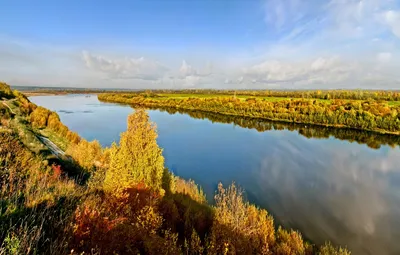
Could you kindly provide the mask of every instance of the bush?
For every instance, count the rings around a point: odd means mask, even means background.
[[[331,243],[329,241],[322,246],[321,247],[319,253],[318,251],[318,255],[351,255],[351,252],[344,248],[340,247],[333,247]]]
[[[279,227],[278,231],[277,232],[277,244],[275,249],[275,253],[279,255],[301,255],[305,254],[306,248],[305,250],[304,242],[302,238],[301,234],[295,231],[291,230],[289,232]]]
[[[74,144],[70,145],[66,151],[66,153],[73,157],[73,158],[80,166],[84,168],[89,172],[94,172],[96,169],[96,165],[99,166],[101,165],[102,155],[102,149],[100,144],[97,140],[89,142],[85,140],[81,140],[78,144]]]
[[[9,99],[14,97],[14,96],[11,89],[9,85],[3,82],[0,82],[0,101],[3,98]]]
[[[215,210],[214,221],[211,229],[209,252],[213,254],[271,254],[273,246],[275,242],[273,219],[269,216],[265,210],[259,209],[245,201],[244,202],[242,190],[238,188],[233,184],[227,189],[223,188],[221,183],[218,187],[218,192],[215,197],[216,205]]]

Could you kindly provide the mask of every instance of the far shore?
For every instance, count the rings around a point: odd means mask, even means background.
[[[49,96],[54,95],[67,94],[65,93],[46,92],[23,92],[24,95],[28,97],[33,96]]]
[[[76,94],[97,94],[99,93],[91,92],[56,92],[58,91],[45,92],[37,91],[39,92],[31,91],[25,91],[27,92],[22,92],[25,96],[29,97],[34,96],[52,96],[59,95]]]

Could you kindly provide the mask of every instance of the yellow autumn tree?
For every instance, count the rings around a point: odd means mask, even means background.
[[[13,94],[11,89],[9,85],[3,82],[0,82],[0,101],[3,97],[6,98],[12,98],[13,96]]]
[[[156,141],[157,135],[155,125],[149,121],[149,117],[146,111],[142,109],[137,109],[133,114],[128,117],[127,131],[121,134],[119,145],[113,144],[110,151],[110,165],[105,177],[104,184],[104,189],[108,191],[116,191],[124,189],[140,183],[157,190],[161,189],[164,166],[164,158],[161,150]]]
[[[272,254],[272,248],[275,243],[274,228],[273,220],[266,210],[260,209],[246,201],[243,196],[243,191],[234,184],[225,189],[220,182],[218,186],[218,191],[215,197],[215,212],[210,238],[210,244],[207,253],[210,254]]]
[[[79,143],[75,145],[73,144],[69,146],[66,152],[67,154],[71,155],[78,164],[82,167],[91,172],[95,170],[95,166],[99,166],[101,164],[100,159],[102,155],[102,149],[100,143],[96,140],[89,142],[83,139]]]

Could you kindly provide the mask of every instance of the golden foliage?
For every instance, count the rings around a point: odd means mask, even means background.
[[[306,250],[305,247],[304,242],[300,233],[296,232],[297,231],[290,230],[290,232],[279,227],[278,231],[277,232],[277,245],[275,249],[277,255],[304,255]]]
[[[113,144],[111,149],[110,156],[111,159],[109,168],[106,173],[104,184],[105,190],[112,191],[116,191],[125,189],[139,183],[142,183],[156,190],[160,190],[162,186],[162,182],[164,170],[164,159],[162,155],[162,151],[156,143],[157,134],[154,125],[149,122],[149,117],[143,109],[140,109],[128,117],[128,127],[126,132],[122,133],[119,145]]]
[[[329,241],[322,246],[321,247],[319,253],[318,251],[318,255],[351,255],[351,252],[344,248],[340,247],[334,247]]]
[[[30,115],[30,121],[34,127],[41,129],[45,128],[49,128],[53,131],[57,133],[58,135],[66,137],[71,143],[75,144],[79,143],[80,139],[79,135],[76,133],[71,131],[61,122],[57,113],[49,111],[49,110],[38,105],[33,111]]]
[[[30,116],[30,120],[33,125],[38,128],[43,128],[47,127],[48,121],[49,115],[50,117],[51,112],[45,108],[39,106],[32,112]],[[54,123],[54,120],[53,121]]]
[[[105,101],[124,103],[144,107],[172,108],[176,109],[195,110],[217,113],[229,115],[283,121],[288,122],[314,124],[324,126],[345,127],[357,129],[399,134],[400,130],[400,106],[389,106],[387,102],[369,100],[360,102],[356,101],[346,101],[338,99],[327,101],[312,99],[288,99],[275,101],[262,98],[248,98],[244,100],[232,97],[202,97],[168,98],[160,100],[158,97],[145,97],[139,94],[102,94],[97,97]]]
[[[213,254],[271,254],[272,248],[275,242],[273,219],[269,216],[265,210],[256,208],[255,206],[244,201],[242,191],[233,184],[225,190],[221,183],[218,187],[218,192],[215,197],[216,206],[213,225],[211,231],[209,252]]]
[[[0,82],[0,101],[3,98],[8,98],[6,99],[12,98],[14,97],[11,89],[9,85],[3,82]]]
[[[62,200],[68,200],[80,195],[83,190],[76,185],[74,181],[63,177],[57,171],[58,167],[51,168],[36,155],[24,146],[18,139],[17,134],[7,133],[0,133],[0,212],[2,220],[0,223],[0,254],[40,254],[39,249],[45,249],[43,251],[51,248],[55,251],[62,248],[63,244],[62,235],[58,238],[56,232],[64,228],[68,222],[67,219],[68,210],[73,202],[68,204],[64,203],[62,211],[57,208],[57,204]],[[53,232],[54,236],[44,234]],[[48,244],[42,247],[43,242]]]
[[[96,165],[99,166],[102,164],[102,148],[99,142],[96,140],[89,142],[85,140],[81,140],[78,144],[69,146],[66,153],[73,157],[74,160],[82,167],[91,172],[95,171]]]
[[[175,190],[174,188],[174,193],[178,193],[183,194],[188,196],[193,200],[201,204],[203,204],[207,203],[205,194],[204,193],[200,186],[199,186],[192,180],[188,180],[188,181],[178,177],[174,177],[175,185],[174,183]]]

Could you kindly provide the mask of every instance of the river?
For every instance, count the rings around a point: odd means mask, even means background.
[[[247,119],[223,117],[214,114],[196,113],[181,113],[170,110],[148,110],[151,120],[156,123],[159,136],[158,143],[163,149],[167,167],[176,174],[187,179],[192,179],[202,186],[211,202],[218,182],[228,185],[234,181],[245,189],[248,200],[268,210],[279,224],[301,231],[306,238],[318,244],[330,239],[335,244],[346,246],[355,254],[400,254],[400,182],[400,153],[398,137],[343,129],[320,128],[312,126],[265,122]],[[97,139],[103,146],[108,146],[114,141],[118,141],[120,133],[126,130],[126,120],[128,115],[134,111],[132,107],[115,104],[99,102],[96,95],[62,95],[60,96],[34,96],[29,99],[34,103],[57,112],[64,124],[87,140]]]

